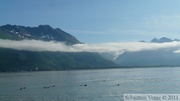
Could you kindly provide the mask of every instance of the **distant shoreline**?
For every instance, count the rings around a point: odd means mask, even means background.
[[[69,71],[84,70],[95,70],[110,69],[131,69],[135,68],[133,69],[138,68],[176,68],[180,67],[180,66],[130,66],[126,67],[125,66],[121,67],[97,67],[91,68],[93,67],[89,68],[81,68],[67,69],[52,70],[42,70],[34,71],[36,70],[31,71],[27,70],[18,70],[14,71],[16,70],[12,71],[0,71],[0,73],[5,73],[18,72],[16,73],[23,72],[36,72],[51,71]]]

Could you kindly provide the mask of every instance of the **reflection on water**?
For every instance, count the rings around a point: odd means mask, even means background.
[[[180,93],[180,67],[172,68],[160,68],[142,68],[120,69],[85,70],[67,71],[59,71],[37,72],[11,73],[0,73],[0,101],[123,101],[123,94],[136,93],[147,93],[151,94],[168,93]]]

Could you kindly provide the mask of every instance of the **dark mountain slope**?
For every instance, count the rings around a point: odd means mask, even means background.
[[[69,34],[58,28],[55,29],[48,25],[40,25],[37,27],[29,27],[13,25],[3,25],[5,26],[0,26],[0,38],[3,39],[19,40],[28,39],[40,40],[47,41],[51,41],[64,42],[68,44],[73,44],[82,43],[79,41],[73,36]]]
[[[37,52],[23,51],[19,51],[10,49],[0,48],[0,71],[20,71],[24,70],[26,71],[31,70],[35,70],[35,69],[37,66],[39,70],[55,70],[74,69],[82,69],[99,68],[103,68],[111,66],[117,66],[116,64],[110,61],[106,60],[99,55],[100,54],[94,53],[83,52],[75,53],[57,52]]]

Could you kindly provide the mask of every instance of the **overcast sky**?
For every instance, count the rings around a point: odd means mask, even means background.
[[[28,26],[33,26],[31,27],[37,26],[41,24],[47,24],[55,28],[60,28],[65,31],[73,35],[82,42],[89,43],[119,42],[120,41],[133,41],[146,40],[148,41],[155,37],[159,38],[165,36],[173,39],[176,38],[180,38],[180,0],[0,0],[0,25],[11,24],[21,25]]]

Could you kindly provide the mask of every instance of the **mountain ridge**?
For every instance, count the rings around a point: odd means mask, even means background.
[[[161,37],[160,39],[154,38],[149,42],[156,43],[164,43],[169,42],[180,41],[179,39],[173,39],[175,40],[165,37]]]
[[[60,52],[44,51],[40,52],[36,51],[20,50],[11,49],[7,48],[0,48],[0,71],[27,71],[36,70],[38,67],[38,70],[56,70],[77,69],[89,69],[113,67],[119,66],[117,64],[109,60],[103,58],[99,53],[91,52]],[[65,44],[67,45],[82,44],[82,42],[81,42],[73,36],[64,31],[59,28],[55,28],[55,29],[48,25],[40,25],[37,27],[28,27],[16,25],[8,25],[10,24],[6,25],[0,26],[0,39],[17,40],[15,41],[28,40],[32,40],[51,41],[67,43]]]
[[[113,67],[117,66],[116,64],[103,58],[97,53],[80,52],[74,53],[76,52],[50,52],[46,51],[42,52],[26,51],[20,51],[12,49],[0,48],[0,71],[6,72],[7,71],[36,71],[36,67],[40,71],[60,70],[64,70],[81,69],[92,69]]]
[[[73,36],[70,34],[64,31],[59,28],[55,28],[55,29],[48,25],[40,25],[37,27],[29,27],[28,25],[28,27],[17,25],[19,26],[15,25],[12,25],[8,24],[6,25],[0,26],[0,38],[3,39],[20,40],[26,39],[30,39],[46,41],[51,41],[64,42],[69,45],[82,43]]]
[[[131,67],[135,66],[135,67],[139,66],[143,67],[142,66],[146,67],[144,66],[152,66],[150,67],[155,66],[180,66],[180,61],[179,63],[180,58],[180,54],[177,54],[173,52],[170,50],[145,50],[147,51],[131,52],[126,52],[118,56],[116,60],[115,59],[116,63],[117,63],[121,66]]]
[[[180,61],[179,63],[180,57],[180,55],[178,51],[179,49],[179,47],[177,46],[180,41],[179,39],[171,39],[166,37],[162,37],[158,39],[156,38],[152,39],[151,42],[144,41],[140,41],[140,42],[145,43],[147,42],[147,44],[152,43],[158,43],[159,46],[167,45],[163,43],[169,43],[169,45],[176,45],[171,47],[166,47],[157,49],[153,49],[153,48],[148,50],[130,51],[126,51],[118,56],[117,57],[115,60],[113,60],[115,63],[119,64],[119,66],[128,67],[155,67],[170,66],[175,67],[180,66]],[[109,59],[110,61],[112,58],[108,56],[105,57]],[[172,42],[178,42],[176,43],[170,43]]]

